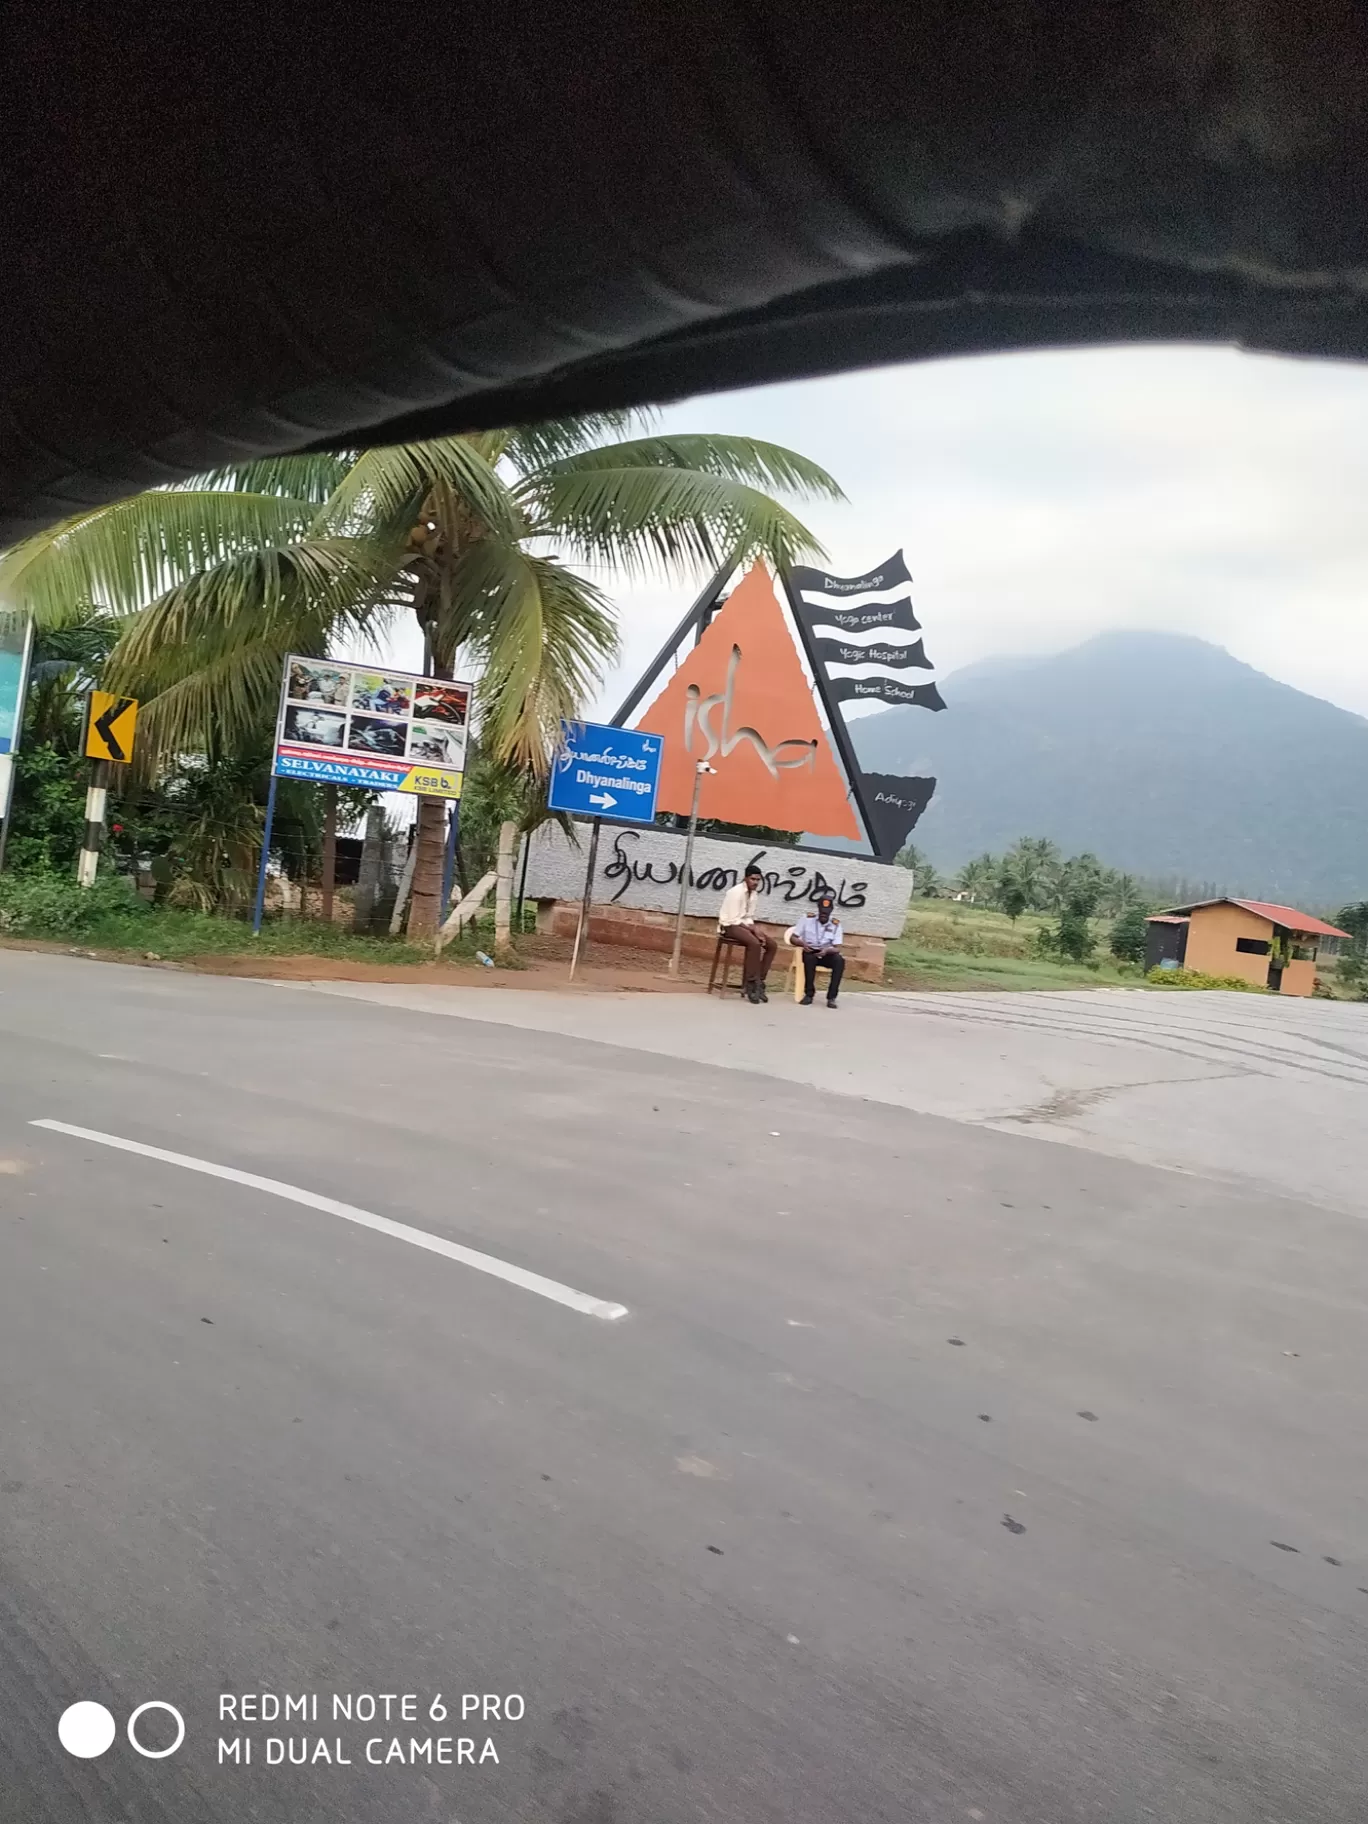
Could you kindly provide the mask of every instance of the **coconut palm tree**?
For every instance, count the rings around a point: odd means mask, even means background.
[[[1030,905],[1029,896],[1010,864],[1004,859],[999,865],[993,889],[993,902],[1008,917],[1013,926]]]
[[[972,903],[987,899],[992,892],[997,876],[999,864],[990,853],[985,852],[962,867],[955,881],[956,890]]]
[[[913,872],[913,897],[939,897],[943,890],[943,885],[938,871],[928,858],[910,841],[895,856],[896,864],[907,868]]]
[[[611,413],[356,453],[310,454],[231,465],[192,481],[76,515],[0,558],[0,603],[32,611],[40,627],[60,626],[82,604],[94,603],[126,621],[103,682],[149,699],[139,729],[148,752],[204,754],[212,765],[271,722],[286,652],[325,654],[339,639],[376,638],[403,612],[417,616],[432,673],[451,677],[458,662],[480,674],[481,740],[494,757],[537,774],[544,771],[561,716],[575,715],[618,642],[613,605],[585,569],[675,578],[760,555],[780,564],[821,551],[817,541],[774,492],[800,499],[843,499],[839,486],[820,466],[781,446],[727,435],[659,434],[640,413]],[[440,800],[422,799],[409,933],[432,931],[440,897],[444,811]]]
[[[76,748],[84,693],[96,683],[117,638],[118,629],[107,616],[86,604],[58,626],[44,629],[35,640],[26,703],[26,740],[35,744],[64,743],[72,749]]]
[[[1031,909],[1043,909],[1050,904],[1052,886],[1059,864],[1059,852],[1055,844],[1047,839],[1022,837],[1004,855],[1002,866],[1020,885]]]
[[[1101,877],[1099,908],[1104,914],[1117,918],[1121,917],[1133,908],[1145,904],[1144,897],[1139,880],[1128,873],[1104,867]]]
[[[1098,858],[1090,852],[1084,852],[1068,859],[1060,866],[1054,888],[1054,902],[1056,909],[1061,910],[1074,903],[1087,904],[1089,916],[1097,907],[1105,886],[1105,872]]]

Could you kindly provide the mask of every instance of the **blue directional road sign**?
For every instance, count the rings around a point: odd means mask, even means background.
[[[612,726],[562,721],[562,741],[554,760],[548,795],[549,809],[628,823],[649,824],[654,820],[664,742],[661,736]]]

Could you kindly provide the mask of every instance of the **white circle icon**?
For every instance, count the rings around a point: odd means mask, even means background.
[[[158,1700],[150,1700],[139,1705],[130,1716],[127,1725],[128,1741],[141,1756],[155,1759],[166,1758],[179,1748],[185,1737],[185,1724],[181,1713],[171,1704]],[[151,1750],[141,1745],[136,1736],[134,1726],[140,1717],[152,1710],[163,1710],[175,1719],[178,1732],[175,1739],[169,1747],[159,1750]]]
[[[75,1758],[92,1759],[106,1753],[117,1733],[114,1717],[106,1707],[94,1701],[80,1701],[67,1708],[59,1718],[58,1733],[62,1747]]]

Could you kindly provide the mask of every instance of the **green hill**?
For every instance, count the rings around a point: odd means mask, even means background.
[[[1323,904],[1368,895],[1368,721],[1268,677],[1207,642],[1175,635],[1117,631],[1046,658],[994,658],[944,679],[945,712],[890,709],[851,724],[860,759],[871,770],[938,777],[938,788],[912,839],[942,869],[954,868],[987,849],[998,853],[1023,834],[1050,837],[1069,853],[1090,849],[1110,865],[1157,880],[1183,879],[1270,898]]]

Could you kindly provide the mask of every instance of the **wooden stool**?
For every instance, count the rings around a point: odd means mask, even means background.
[[[716,985],[724,994],[729,986],[729,973],[733,950],[744,950],[745,946],[736,939],[719,932],[713,957],[707,991],[711,995]],[[744,967],[741,982],[738,986],[740,991],[744,989]],[[721,966],[721,982],[717,981],[719,962]]]

